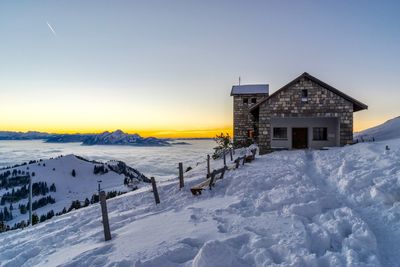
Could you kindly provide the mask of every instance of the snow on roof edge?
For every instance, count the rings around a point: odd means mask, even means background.
[[[247,85],[236,85],[232,86],[231,95],[250,94],[268,94],[269,92],[269,84],[251,84]]]

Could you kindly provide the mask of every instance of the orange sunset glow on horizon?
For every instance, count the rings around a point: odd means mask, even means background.
[[[16,123],[5,128],[3,123],[1,131],[12,131],[21,132],[34,131],[61,134],[74,134],[79,133],[83,134],[92,133],[101,133],[107,131],[114,131],[119,129],[127,133],[132,134],[136,133],[144,137],[173,138],[212,138],[221,133],[227,133],[232,136],[233,132],[232,126],[227,123],[225,127],[217,128],[189,129],[172,128],[162,129],[145,129],[129,127],[124,127],[121,125],[115,125],[111,127],[97,127],[88,123],[86,128],[84,125],[67,127],[63,124],[56,124],[48,126],[44,125],[40,126],[36,124],[29,127],[20,127]],[[354,132],[358,132],[363,130],[380,124],[391,118],[387,117],[367,119],[363,120],[359,118],[359,114],[355,112],[354,127]]]

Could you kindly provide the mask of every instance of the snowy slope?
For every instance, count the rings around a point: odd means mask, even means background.
[[[7,232],[0,235],[0,266],[318,266],[398,266],[400,257],[400,139],[384,142],[365,143],[322,151],[282,151],[262,156],[237,170],[229,170],[223,180],[217,182],[216,187],[194,198],[189,191],[190,186],[204,180],[206,166],[199,165],[186,175],[185,190],[178,190],[178,181],[159,182],[161,204],[156,206],[149,186],[108,201],[112,240],[104,243],[99,205],[94,205],[55,218],[27,229]],[[220,166],[222,162],[212,162],[212,168]],[[385,150],[386,143],[392,148],[389,152]]]
[[[389,120],[384,123],[357,133],[355,133],[354,137],[355,141],[357,139],[361,140],[361,138],[367,141],[369,141],[373,139],[373,138],[378,141],[387,140],[398,138],[400,138],[400,116]]]
[[[45,214],[52,209],[55,213],[61,212],[64,207],[68,208],[73,200],[78,200],[82,202],[87,198],[90,199],[93,194],[97,193],[98,189],[98,180],[101,180],[101,188],[107,191],[117,190],[118,191],[126,191],[131,190],[123,184],[125,175],[118,171],[112,171],[112,169],[117,170],[118,162],[112,161],[105,163],[97,163],[91,162],[71,154],[72,155],[61,156],[53,159],[43,160],[33,163],[9,169],[0,170],[0,174],[7,171],[20,170],[30,174],[32,179],[32,183],[42,182],[46,182],[49,187],[53,182],[56,187],[56,192],[50,192],[45,196],[49,195],[55,198],[56,203],[47,205],[34,211],[38,216]],[[28,199],[26,198],[12,204],[14,208],[13,215],[14,219],[5,223],[13,227],[13,224],[28,219],[28,214],[19,214],[18,205],[21,204],[27,205]],[[102,166],[106,166],[109,171],[103,174],[94,174],[94,166]],[[0,188],[0,197],[5,193],[20,188],[21,186],[7,188]],[[141,177],[139,173],[134,173],[135,176],[138,176],[138,180],[146,180],[146,177]],[[44,196],[33,196],[33,201],[38,200]],[[124,169],[134,171],[120,162],[124,167]],[[75,170],[76,176],[72,177],[72,170]],[[9,207],[9,203],[5,205]]]

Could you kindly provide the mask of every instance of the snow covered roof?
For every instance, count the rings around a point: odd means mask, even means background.
[[[231,95],[232,96],[233,95],[252,94],[268,94],[269,92],[269,85],[267,84],[252,84],[250,85],[236,85],[232,86]]]

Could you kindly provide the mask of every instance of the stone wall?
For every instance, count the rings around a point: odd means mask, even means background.
[[[262,99],[269,95],[267,94],[252,94],[254,95],[248,94],[250,95],[233,95],[233,120],[234,118],[233,125],[234,143],[239,146],[244,146],[247,142],[252,141],[251,138],[248,138],[248,131],[254,131],[257,126],[257,123],[253,115],[249,112],[249,108],[255,104],[250,100],[255,97],[257,103]],[[246,98],[248,99],[248,103],[246,105],[243,100]]]
[[[260,105],[259,110],[259,118],[258,122],[259,134],[258,142],[260,147],[260,153],[268,153],[271,149],[271,118],[276,117],[333,117],[338,118],[340,127],[340,144],[343,145],[352,143],[353,137],[353,104],[345,99],[330,91],[313,82],[304,76],[296,83],[278,93]],[[308,98],[307,102],[302,101],[302,89],[308,89]]]

